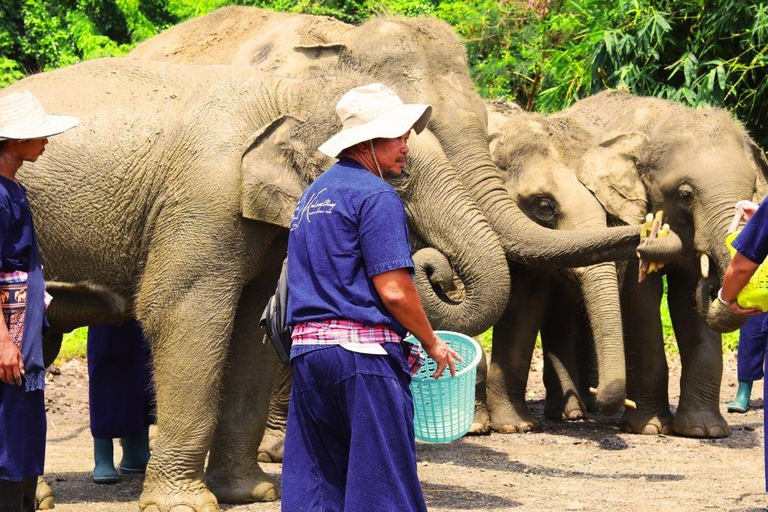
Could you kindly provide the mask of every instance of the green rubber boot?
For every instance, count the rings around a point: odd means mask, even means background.
[[[749,408],[749,403],[753,382],[751,381],[739,381],[739,384],[736,396],[733,401],[728,404],[727,409],[728,412],[745,413]]]
[[[113,455],[113,439],[104,439],[94,438],[94,454],[95,466],[92,475],[93,481],[98,484],[111,484],[118,483],[121,479],[119,474],[114,466]]]
[[[120,465],[120,471],[127,474],[138,473],[144,474],[150,457],[149,442],[149,427],[147,426],[142,434],[133,437],[125,438],[121,438],[121,443],[123,450],[123,456]]]

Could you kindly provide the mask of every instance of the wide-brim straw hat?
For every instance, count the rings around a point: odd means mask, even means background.
[[[336,112],[342,123],[342,130],[320,146],[318,150],[331,157],[337,157],[340,152],[358,143],[378,138],[394,138],[402,136],[412,128],[418,135],[426,126],[432,113],[432,106],[424,104],[406,104],[391,90],[381,83],[373,83],[352,89],[343,95],[336,106]]]
[[[38,100],[28,91],[10,93],[0,97],[0,139],[30,139],[43,138],[59,134],[78,125],[80,121],[77,117],[47,114]]]

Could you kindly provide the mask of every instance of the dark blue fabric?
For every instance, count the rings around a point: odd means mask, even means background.
[[[764,375],[763,369],[768,338],[768,333],[764,328],[764,323],[768,314],[764,313],[759,315],[751,316],[741,328],[738,346],[737,359],[737,372],[739,381],[756,381],[762,379]]]
[[[47,426],[45,412],[44,390],[27,391],[21,386],[0,384],[0,479],[19,482],[26,478],[34,477],[44,474],[44,464]]]
[[[301,355],[293,360],[294,378],[288,416],[282,477],[282,510],[286,512],[360,512],[392,512],[427,511],[418,478],[413,423],[413,405],[409,387],[410,378],[401,344],[386,343],[387,356],[359,354],[334,346]]]
[[[18,481],[43,474],[46,428],[44,396],[43,390],[45,373],[42,354],[42,332],[45,320],[44,313],[44,283],[31,212],[24,188],[12,180],[0,176],[0,271],[24,271],[29,273],[25,309],[25,320],[22,341],[22,357],[25,366],[24,385],[18,386],[0,383],[0,479]]]
[[[89,401],[91,434],[96,438],[106,439],[138,436],[146,431],[146,426],[155,423],[155,393],[150,368],[151,354],[140,325],[136,320],[129,319],[120,326],[108,325],[100,325],[90,326],[88,330],[87,357],[89,378]]]
[[[22,354],[25,368],[24,385],[29,392],[43,389],[45,373],[42,351],[42,336],[45,319],[44,310],[44,299],[45,285],[31,211],[25,190],[21,185],[0,175],[0,270],[4,272],[21,271],[28,272],[27,294],[25,308],[24,328],[22,340]]]
[[[331,319],[345,319],[357,321],[367,325],[385,325],[404,336],[407,330],[396,321],[384,307],[373,285],[371,276],[401,268],[413,269],[404,206],[393,187],[352,160],[343,159],[331,167],[309,186],[300,199],[291,222],[288,253],[288,323],[292,325],[301,322]]]

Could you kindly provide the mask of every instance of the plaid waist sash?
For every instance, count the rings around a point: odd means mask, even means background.
[[[356,321],[337,319],[330,319],[321,321],[299,323],[294,326],[292,334],[293,345],[337,345],[345,343],[380,344],[391,342],[398,343],[406,343],[409,349],[408,360],[411,375],[415,374],[424,363],[424,359],[420,352],[420,345],[406,342],[393,330],[383,325],[368,326]]]
[[[26,303],[28,274],[25,272],[18,271],[16,272],[0,272],[0,309],[2,309],[3,318],[13,343],[21,352],[22,348],[22,342]]]

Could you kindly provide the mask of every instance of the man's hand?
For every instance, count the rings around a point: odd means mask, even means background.
[[[455,350],[451,348],[442,340],[436,336],[428,348],[423,342],[422,345],[430,358],[437,362],[438,366],[432,377],[436,379],[442,375],[446,367],[448,366],[451,376],[455,376],[456,371],[455,366],[455,361],[463,361],[463,359]]]
[[[739,200],[735,206],[735,210],[741,214],[741,220],[748,221],[753,216],[759,206],[751,201],[745,200]]]
[[[6,384],[13,385],[21,385],[22,381],[21,376],[24,375],[24,368],[22,356],[19,350],[12,342],[7,330],[0,334],[0,381]]]
[[[409,331],[418,339],[429,357],[437,362],[438,368],[433,377],[438,378],[448,366],[452,376],[455,375],[455,361],[463,360],[456,351],[452,349],[434,333],[424,311],[417,292],[407,269],[401,268],[373,276],[372,281],[386,309]]]

